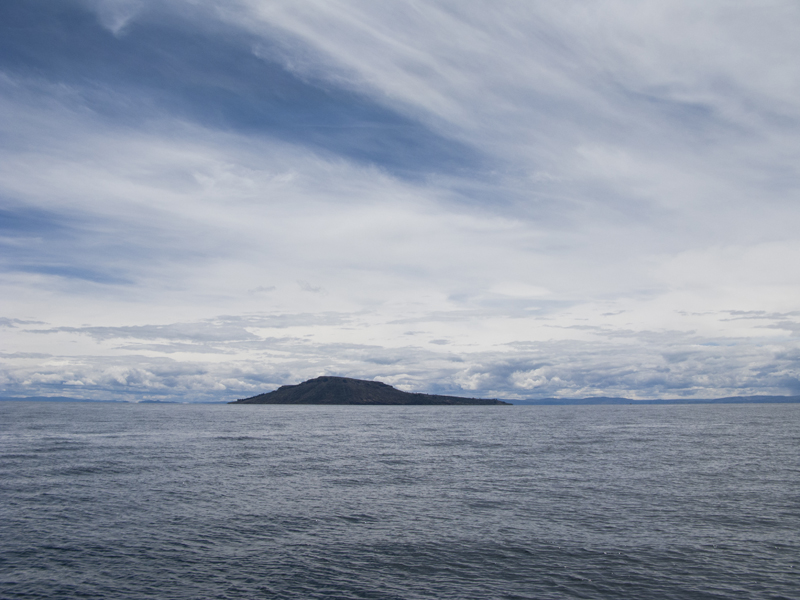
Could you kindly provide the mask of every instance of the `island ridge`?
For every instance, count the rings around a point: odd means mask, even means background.
[[[235,401],[228,404],[308,404],[331,405],[508,405],[509,403],[493,399],[483,399],[404,392],[381,382],[333,376],[321,376],[299,384],[282,386],[274,391]]]

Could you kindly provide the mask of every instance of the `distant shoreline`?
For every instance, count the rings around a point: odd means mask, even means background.
[[[742,397],[727,397],[704,399],[658,399],[638,400],[613,397],[571,398],[565,399],[551,398],[522,400],[508,399],[503,399],[507,404],[521,406],[564,406],[639,405],[687,405],[722,404],[789,404],[800,403],[800,396],[744,396]],[[24,402],[95,403],[132,404],[174,404],[211,405],[228,404],[229,401],[192,402],[143,400],[138,402],[123,400],[101,400],[74,398],[59,396],[48,397],[42,396],[32,397],[0,397],[0,402]]]
[[[516,405],[559,406],[582,405],[672,405],[695,404],[781,404],[800,403],[800,396],[747,396],[735,397],[727,397],[703,399],[652,399],[640,400],[612,397],[595,397],[576,399],[572,398],[566,399],[550,398],[527,400],[505,400],[510,403]]]

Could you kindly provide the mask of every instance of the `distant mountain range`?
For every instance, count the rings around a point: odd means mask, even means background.
[[[81,398],[77,398],[61,396],[36,396],[32,397],[0,397],[0,401],[14,401],[37,402],[80,402],[103,403],[128,403],[127,401],[117,400],[100,400]]]
[[[610,405],[633,404],[640,405],[644,404],[651,405],[680,404],[715,404],[768,403],[800,403],[800,396],[774,396],[760,395],[758,396],[741,396],[704,399],[669,399],[635,400],[618,397],[561,398],[548,398],[528,400],[514,400],[509,402],[518,405]]]
[[[619,397],[553,398],[501,400],[468,398],[454,396],[408,393],[379,382],[340,377],[324,376],[295,385],[282,386],[275,391],[232,402],[226,404],[344,404],[367,405],[496,405],[503,404],[526,405],[644,405],[697,404],[800,403],[800,396],[777,396],[771,395],[739,396],[703,399],[663,399],[635,400]],[[0,397],[0,401],[134,403],[130,401],[114,400],[98,400],[57,396],[38,396],[34,397]],[[145,404],[171,404],[180,402],[153,400],[144,400],[139,402]],[[202,402],[201,404],[222,404],[226,402]]]
[[[299,404],[332,405],[336,404],[353,405],[503,405],[509,403],[498,400],[481,399],[416,393],[407,393],[380,382],[330,376],[322,376],[299,384],[282,386],[275,391],[236,401],[229,404]]]

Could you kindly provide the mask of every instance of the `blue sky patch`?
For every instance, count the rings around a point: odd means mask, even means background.
[[[173,13],[151,10],[140,15],[117,35],[101,25],[96,15],[74,3],[33,0],[10,0],[0,5],[0,22],[4,23],[0,46],[0,68],[20,78],[36,78],[79,88],[88,107],[120,122],[138,123],[160,113],[196,122],[206,127],[274,137],[288,142],[378,166],[400,176],[417,178],[434,173],[462,173],[480,168],[484,160],[476,150],[454,140],[443,137],[421,123],[350,90],[334,87],[330,82],[306,81],[275,62],[261,58],[268,52],[269,44],[217,23],[213,28],[198,27]],[[260,58],[252,51],[258,43]]]

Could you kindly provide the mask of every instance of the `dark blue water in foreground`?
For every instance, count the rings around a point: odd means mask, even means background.
[[[606,406],[546,407],[334,407],[69,404],[0,402],[0,598],[198,599],[217,598],[497,599],[502,598],[681,599],[800,598],[800,405]]]

